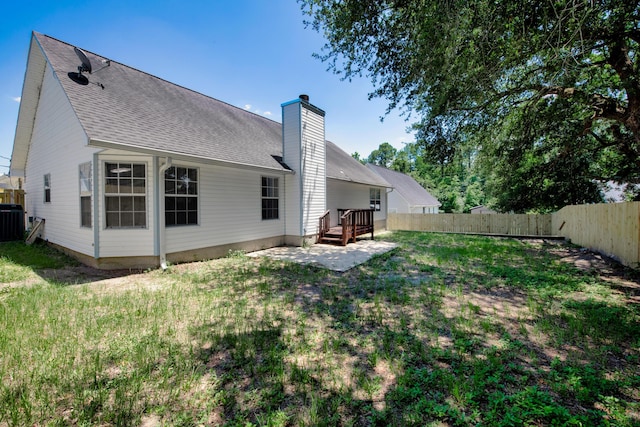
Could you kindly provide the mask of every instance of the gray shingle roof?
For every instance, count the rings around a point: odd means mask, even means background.
[[[91,143],[98,145],[104,142],[135,150],[163,152],[215,161],[234,163],[281,170],[283,166],[272,156],[282,156],[282,131],[279,123],[161,79],[114,61],[104,68],[106,59],[93,53],[85,51],[93,66],[93,74],[87,76],[91,84],[83,86],[71,80],[67,73],[76,71],[80,63],[73,46],[45,35],[33,33],[67,95]]]
[[[68,76],[68,72],[76,72],[80,62],[72,45],[34,31],[34,38],[53,69],[92,145],[184,156],[203,160],[279,170],[288,169],[282,162],[282,127],[279,123],[159,78],[112,60],[107,67],[106,58],[84,50],[93,67],[93,74],[85,74],[90,82],[87,86],[76,83]],[[331,142],[327,141],[327,177],[370,185],[390,187],[390,185]]]
[[[326,155],[327,159],[326,170],[327,178],[331,178],[351,182],[383,187],[392,187],[389,183],[379,176],[368,169],[363,165],[330,141],[326,141]]]
[[[371,164],[366,164],[368,168],[380,176],[394,187],[394,191],[398,191],[403,198],[408,202],[410,206],[441,206],[441,203],[416,181],[411,176],[379,166]]]

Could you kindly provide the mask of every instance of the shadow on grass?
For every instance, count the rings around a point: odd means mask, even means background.
[[[334,390],[319,373],[317,367],[291,357],[290,348],[283,337],[281,329],[276,327],[245,332],[215,333],[219,325],[206,325],[194,331],[194,335],[204,345],[195,355],[205,372],[213,372],[218,380],[217,387],[218,404],[209,415],[209,422],[228,425],[244,425],[251,423],[262,425],[288,425],[288,423],[319,426],[341,425],[348,419],[354,420],[356,425],[364,425],[362,417],[369,411],[371,402],[357,401],[349,388]]]
[[[506,241],[507,249],[491,240],[449,237],[442,239],[415,234],[391,236],[403,246],[344,274],[279,262],[240,259],[221,262],[204,270],[175,275],[203,292],[216,293],[222,301],[211,299],[211,305],[253,304],[257,309],[278,302],[269,318],[259,310],[223,311],[234,319],[207,317],[204,324],[189,327],[186,347],[164,341],[153,334],[139,338],[134,351],[142,360],[131,370],[117,351],[112,360],[101,360],[96,352],[95,370],[100,377],[83,376],[74,391],[75,422],[115,424],[125,416],[137,423],[154,410],[167,424],[180,425],[388,425],[498,425],[638,425],[628,414],[638,409],[638,310],[566,297],[560,311],[550,310],[556,298],[595,277],[553,264],[554,258],[535,253],[518,242]],[[617,365],[607,365],[585,350],[580,353],[586,360],[552,358],[548,351],[567,343],[577,346],[596,335],[603,345],[609,339],[621,349],[607,348],[618,356]],[[486,296],[486,307],[496,300],[505,305],[514,299],[527,314],[522,316],[512,306],[498,317],[477,306],[476,295]],[[544,320],[548,326],[543,340],[530,331]],[[575,324],[576,331],[565,338],[560,335],[566,324]],[[6,395],[15,400],[21,395],[18,390]],[[464,247],[464,256],[451,249]],[[438,255],[438,247],[450,248]],[[544,341],[548,336],[559,343]]]
[[[284,266],[267,263],[260,267],[261,275],[279,277],[271,285],[271,291],[277,293],[294,292],[293,306],[302,313],[305,320],[293,337],[284,333],[281,326],[266,325],[247,332],[217,332],[219,325],[208,325],[196,331],[193,336],[205,346],[198,358],[206,369],[215,371],[222,380],[220,388],[226,396],[220,409],[220,418],[228,423],[249,422],[268,424],[279,416],[295,424],[310,425],[422,425],[437,421],[451,425],[603,425],[612,419],[611,411],[621,411],[615,419],[620,425],[633,424],[624,412],[626,405],[638,405],[637,396],[625,392],[625,388],[638,386],[634,382],[611,380],[596,362],[583,364],[580,371],[574,364],[548,358],[538,342],[523,334],[515,337],[502,325],[495,328],[500,336],[500,346],[488,344],[482,330],[472,330],[459,319],[448,317],[441,306],[442,298],[452,285],[441,279],[457,273],[443,267],[430,266],[428,275],[420,268],[409,269],[400,259],[408,254],[395,250],[345,274],[327,273],[312,267]],[[527,289],[544,287],[551,275],[537,276],[534,270],[517,276]],[[431,336],[416,324],[416,311],[423,311]],[[597,318],[598,307],[586,305],[580,308],[582,318],[594,311]],[[636,323],[629,317],[619,328],[635,327]],[[311,332],[320,329],[326,332],[322,337],[310,338]],[[591,328],[606,329],[607,322],[598,321]],[[555,290],[563,283],[552,280],[547,286]],[[637,336],[626,332],[619,340]],[[537,320],[535,316],[526,322],[531,325]]]
[[[99,270],[82,264],[70,257],[41,241],[28,246],[24,241],[0,242],[0,263],[4,258],[10,265],[5,266],[5,270],[0,276],[5,283],[26,280],[27,272],[31,271],[49,283],[58,286],[66,286],[84,284],[109,279],[120,278],[140,273],[144,270],[135,269]]]

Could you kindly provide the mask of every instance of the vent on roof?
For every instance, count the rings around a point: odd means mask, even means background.
[[[309,96],[305,94],[301,94],[300,96],[299,94],[299,99],[303,100],[304,101],[309,102]]]

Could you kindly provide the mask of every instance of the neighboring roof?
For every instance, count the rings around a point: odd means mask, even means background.
[[[470,213],[489,213],[494,214],[498,212],[492,209],[491,209],[484,205],[480,205],[470,208]]]
[[[180,86],[88,51],[84,52],[93,65],[92,75],[85,73],[90,83],[82,86],[72,80],[67,73],[76,72],[81,63],[72,45],[34,31],[31,44],[16,133],[11,169],[20,172],[24,171],[38,99],[46,64],[50,64],[92,146],[127,149],[142,152],[189,157],[202,161],[217,162],[279,170],[290,170],[282,161],[282,125],[277,122]],[[390,187],[387,183],[332,143],[327,141],[327,177],[371,185]]]
[[[416,181],[411,176],[379,166],[367,163],[367,167],[392,185],[394,189],[407,201],[410,206],[441,206],[441,203]]]
[[[34,32],[33,37],[38,44],[30,49],[39,48],[46,59],[50,63],[74,110],[87,136],[90,145],[112,147],[187,156],[205,160],[224,162],[281,170],[285,168],[273,157],[282,156],[282,131],[279,123],[161,79],[112,60],[107,67],[107,58],[85,51],[93,66],[93,74],[85,74],[91,82],[87,85],[78,84],[69,78],[68,73],[77,71],[80,60],[76,54],[73,46],[45,35]]]
[[[387,181],[368,169],[358,161],[330,141],[326,141],[326,172],[327,178],[331,178],[351,182],[390,188],[392,186]]]

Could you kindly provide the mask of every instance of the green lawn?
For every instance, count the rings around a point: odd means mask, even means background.
[[[0,243],[0,425],[224,425],[237,426],[332,425],[531,426],[640,426],[640,275],[610,264],[581,269],[560,258],[586,255],[562,243],[451,235],[396,232],[379,237],[400,244],[396,250],[342,274],[273,260],[249,258],[238,252],[220,260],[171,266],[167,272],[153,271],[99,280],[47,247]]]

